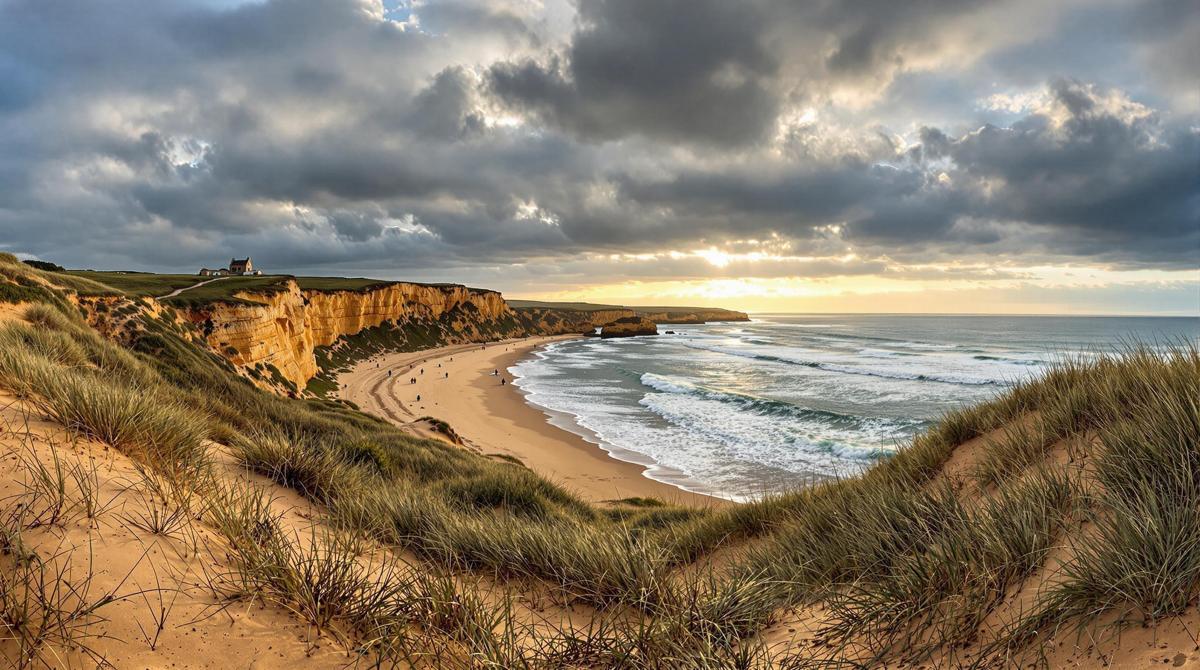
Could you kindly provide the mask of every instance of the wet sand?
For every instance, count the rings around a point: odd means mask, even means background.
[[[612,458],[604,449],[576,434],[551,424],[543,411],[528,404],[521,390],[511,384],[512,378],[507,369],[540,346],[577,336],[523,338],[485,345],[475,344],[452,345],[430,350],[382,355],[362,362],[339,377],[340,394],[363,409],[401,425],[429,416],[448,422],[457,433],[485,455],[497,454],[516,458],[535,471],[594,502],[641,496],[682,504],[711,506],[730,504],[724,500],[690,492],[644,476],[645,466]]]

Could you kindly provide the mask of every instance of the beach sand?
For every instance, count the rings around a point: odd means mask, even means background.
[[[550,423],[546,414],[527,403],[521,390],[510,383],[502,384],[493,371],[498,369],[507,382],[513,381],[507,369],[538,347],[574,336],[534,337],[488,344],[463,344],[422,351],[387,354],[363,361],[339,377],[340,396],[355,403],[364,410],[405,426],[426,415],[445,421],[474,448],[486,455],[502,455],[518,459],[528,467],[595,503],[637,496],[690,505],[721,506],[729,501],[691,492],[645,477],[645,466],[615,459],[599,446]]]

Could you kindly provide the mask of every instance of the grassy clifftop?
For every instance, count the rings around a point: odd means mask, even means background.
[[[197,301],[209,301],[231,299],[235,293],[243,291],[268,293],[285,289],[288,280],[295,280],[301,290],[325,292],[347,291],[364,292],[401,282],[365,278],[343,277],[305,277],[289,275],[231,276],[219,278],[204,277],[192,274],[164,274],[128,271],[65,270],[57,273],[83,278],[97,283],[93,291],[116,290],[131,297],[162,297],[178,289],[182,289],[204,282],[210,282],[201,287],[187,291],[187,297]],[[415,282],[403,282],[426,286],[453,286],[453,284],[435,284]]]
[[[125,610],[121,599],[74,589],[81,575],[32,568],[108,546],[96,533],[111,519],[159,529],[165,536],[203,538],[180,546],[221,580],[180,581],[173,589],[198,602],[266,604],[309,626],[323,642],[371,665],[531,668],[992,667],[1162,663],[1163,656],[1192,662],[1200,585],[1200,353],[1190,344],[1065,361],[1044,377],[1011,388],[993,401],[953,412],[894,456],[861,474],[722,509],[699,509],[642,499],[595,506],[519,465],[492,461],[441,442],[420,439],[342,403],[283,398],[255,389],[218,356],[192,343],[186,326],[148,299],[110,295],[104,309],[130,316],[116,341],[88,325],[97,315],[76,294],[95,280],[37,270],[0,255],[0,385],[5,413],[17,410],[78,437],[70,453],[115,454],[156,486],[150,507],[117,511],[86,503],[85,487],[48,458],[65,452],[61,443],[40,443],[40,460],[4,459],[1,474],[42,488],[1,501],[0,606],[31,602],[32,616],[5,619],[0,656],[52,664],[85,648],[115,657],[159,641],[154,635],[100,643],[100,617],[113,626],[164,619],[162,631],[180,628],[168,607]],[[307,525],[292,525],[272,501],[286,495],[303,502]],[[5,415],[5,441],[31,439],[30,422]],[[40,621],[73,621],[54,635],[38,635]],[[45,537],[79,538],[54,550]],[[79,596],[55,600],[53,588]]]

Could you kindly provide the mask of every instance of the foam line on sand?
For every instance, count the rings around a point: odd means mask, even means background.
[[[512,385],[508,368],[541,346],[573,336],[523,338],[488,344],[463,344],[416,352],[391,353],[367,359],[339,377],[340,394],[364,410],[402,425],[427,416],[445,421],[472,446],[485,455],[500,454],[518,459],[528,467],[594,502],[638,496],[694,505],[723,505],[726,501],[687,491],[643,476],[646,466],[615,459],[599,446],[550,423],[546,414],[527,403],[521,390]],[[496,370],[508,383],[502,384]]]

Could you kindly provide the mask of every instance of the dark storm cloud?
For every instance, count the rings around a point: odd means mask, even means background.
[[[930,35],[946,21],[983,5],[983,0],[920,0],[913,2],[899,3],[888,0],[861,0],[857,2],[820,2],[807,6],[803,3],[782,3],[781,11],[793,18],[805,18],[836,37],[836,44],[824,63],[830,71],[836,73],[868,73],[884,65],[898,65],[903,58],[902,49],[914,41]]]
[[[545,123],[596,141],[638,135],[672,141],[729,146],[760,142],[771,133],[781,108],[790,100],[808,100],[824,95],[835,82],[862,80],[885,83],[892,73],[908,67],[913,47],[934,53],[940,45],[938,39],[950,22],[986,4],[979,0],[926,0],[898,3],[890,0],[830,1],[798,3],[781,0],[657,0],[598,0],[580,3],[579,26],[565,49],[494,65],[488,73],[492,92],[503,102]]]
[[[474,85],[461,68],[450,68],[439,73],[429,87],[416,95],[412,111],[405,119],[405,125],[415,134],[435,139],[450,140],[477,133],[483,130],[484,121],[473,106]]]
[[[1075,82],[1059,81],[1051,87],[1051,101],[1066,117],[1055,120],[1041,113],[1030,114],[1006,129],[989,125],[954,139],[935,127],[920,130],[921,143],[885,163],[848,159],[816,166],[779,163],[750,170],[719,167],[701,172],[684,169],[659,182],[624,178],[619,181],[624,198],[656,208],[668,207],[677,217],[670,220],[672,233],[710,239],[778,232],[801,238],[822,224],[846,223],[848,240],[884,251],[897,245],[936,249],[947,243],[970,242],[983,246],[1004,241],[998,228],[964,224],[972,220],[1018,221],[1041,229],[1040,242],[1063,254],[1125,259],[1138,263],[1164,262],[1179,267],[1195,266],[1200,252],[1200,137],[1194,129],[1162,124],[1153,114],[1125,118],[1102,106],[1101,92]]]
[[[1053,97],[1068,113],[1058,126],[1044,115],[1032,115],[1008,128],[987,126],[956,141],[948,151],[957,165],[969,176],[996,185],[978,205],[980,212],[995,218],[1026,222],[1054,229],[1079,241],[1075,251],[1096,255],[1103,248],[1119,249],[1144,260],[1159,258],[1185,265],[1196,263],[1200,254],[1200,137],[1195,128],[1165,127],[1152,115],[1122,119],[1119,113],[1101,107],[1095,91],[1076,82],[1058,81],[1052,88]]]
[[[843,222],[873,200],[895,201],[920,192],[923,177],[915,171],[904,171],[853,159],[818,166],[764,165],[752,170],[683,171],[667,180],[654,182],[623,178],[620,182],[622,196],[648,208],[668,208],[674,215],[662,227],[666,229],[666,242],[695,236],[710,241],[721,241],[736,236],[760,236],[775,232],[795,237],[808,237],[815,227]]]
[[[731,3],[720,0],[600,0],[580,4],[580,27],[562,59],[554,57],[544,64],[530,60],[493,66],[490,74],[492,91],[502,100],[547,122],[592,139],[613,139],[637,133],[674,140],[696,138],[718,144],[736,144],[761,138],[776,117],[781,100],[769,85],[777,70],[777,61],[764,44],[765,18],[756,3]]]
[[[1020,54],[1016,26],[1045,15],[1044,3],[930,0],[914,3],[679,0],[593,0],[579,4],[575,28],[557,29],[526,2],[483,0],[415,3],[408,23],[392,22],[375,0],[269,0],[223,9],[181,3],[0,1],[0,239],[6,247],[75,265],[154,268],[200,265],[245,252],[274,268],[394,268],[396,274],[432,268],[470,273],[532,259],[571,273],[570,265],[546,259],[733,246],[749,239],[783,239],[797,257],[840,257],[852,246],[861,264],[801,260],[757,268],[736,261],[721,271],[699,260],[617,264],[631,277],[824,275],[898,271],[877,257],[919,263],[966,257],[1076,258],[1137,267],[1195,267],[1200,244],[1197,116],[1171,88],[1134,102],[1123,92],[1184,76],[1170,72],[1134,82],[1104,81],[1104,72],[1066,72],[1079,80],[1044,78],[1013,93],[1048,92],[1017,111],[980,112],[1001,61],[1034,72],[1038,58]],[[1162,61],[1162,46],[1185,38],[1198,22],[1185,3],[1136,3],[1120,16],[1139,16],[1126,30],[1083,3],[1074,11],[1083,41],[1103,33],[1108,49],[1136,69]],[[933,108],[962,112],[952,123],[908,116],[899,127],[889,112]],[[927,105],[905,103],[905,94],[937,97]],[[1054,39],[1052,15],[1035,39]],[[568,6],[565,0],[547,0],[545,12]],[[788,121],[811,107],[811,121]],[[1094,39],[1080,48],[1105,51]]]

